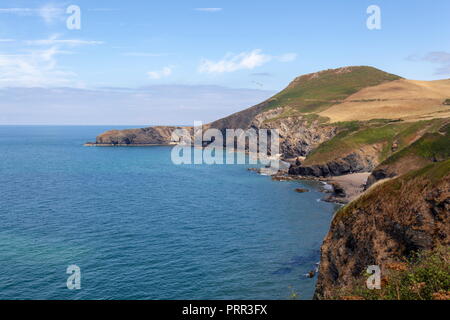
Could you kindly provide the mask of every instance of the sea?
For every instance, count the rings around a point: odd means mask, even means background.
[[[336,205],[320,201],[323,196],[317,182],[277,181],[248,170],[252,164],[214,165],[174,165],[171,160],[172,147],[84,147],[84,142],[95,141],[96,135],[110,129],[131,128],[123,126],[0,126],[0,299],[140,299],[312,299],[317,278],[307,278],[306,273],[316,269],[320,258],[320,246],[328,230]],[[296,188],[308,188],[308,193],[295,192]]]

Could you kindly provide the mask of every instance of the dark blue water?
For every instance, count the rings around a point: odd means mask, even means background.
[[[82,127],[0,126],[0,299],[287,299],[293,291],[305,300],[312,297],[315,280],[304,277],[319,259],[319,246],[328,229],[334,208],[331,204],[316,201],[322,196],[317,191],[301,194],[294,192],[295,187],[315,187],[297,182],[278,182],[246,170],[246,165],[208,165],[175,166],[170,161],[170,147],[124,148],[91,148],[82,146],[85,141],[93,141],[97,134],[112,127]],[[68,290],[66,268],[74,263],[81,268],[81,290]]]

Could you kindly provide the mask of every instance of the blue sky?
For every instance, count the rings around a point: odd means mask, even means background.
[[[6,87],[49,89],[59,87],[93,90],[117,88],[139,89],[150,86],[216,86],[234,88],[239,97],[239,90],[254,90],[254,100],[247,98],[242,103],[254,103],[286,86],[295,76],[324,69],[350,65],[371,65],[407,78],[426,80],[450,78],[450,2],[446,0],[427,1],[423,0],[383,0],[249,1],[224,0],[220,1],[138,1],[38,1],[34,0],[20,1],[1,1],[0,10],[0,87],[7,96]],[[65,11],[69,5],[78,5],[81,10],[81,30],[70,30],[65,26],[68,15]],[[381,10],[381,30],[369,30],[366,25],[367,16],[366,9],[371,5],[378,5]],[[1,112],[14,107],[13,101],[9,104],[0,103],[0,123],[21,122],[19,114],[13,119]],[[173,119],[171,110],[157,122],[186,121],[186,116]],[[222,112],[236,111],[246,107],[233,98],[233,107]],[[215,107],[212,100],[205,120],[213,120]],[[57,117],[47,123],[66,123]],[[151,106],[142,101],[141,105],[151,113]],[[118,123],[119,119],[110,119],[111,123]],[[125,123],[136,123],[122,118]]]

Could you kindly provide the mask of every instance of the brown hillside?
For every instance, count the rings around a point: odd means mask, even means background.
[[[444,101],[450,97],[450,80],[426,81],[419,81],[402,79],[375,86],[365,88],[347,98],[341,104],[337,104],[318,114],[329,118],[331,122],[336,122],[356,120],[361,121],[373,119],[396,119],[415,120],[424,119],[441,118],[450,116],[450,106],[444,104]]]

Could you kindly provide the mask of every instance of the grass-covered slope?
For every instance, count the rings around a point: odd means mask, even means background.
[[[376,86],[386,82],[401,79],[400,77],[368,66],[356,66],[327,70],[298,77],[285,89],[270,99],[265,110],[281,107],[290,107],[302,113],[309,113],[323,111],[328,107],[342,101],[351,95],[366,87]]]
[[[380,163],[373,171],[368,180],[368,187],[377,181],[385,178],[389,178],[404,174],[411,170],[415,170],[433,162],[446,160],[450,158],[450,120],[435,120],[430,122],[433,125],[429,127],[428,131],[415,141],[399,151],[394,153],[389,157]]]
[[[359,122],[355,121],[351,122],[338,123],[339,133],[332,139],[322,144],[308,156],[303,165],[323,164],[344,156],[350,152],[363,148],[365,146],[370,146],[379,145],[380,147],[377,157],[380,163],[396,151],[408,146],[413,141],[418,138],[428,130],[434,130],[439,123],[442,123],[442,119],[423,121],[413,122],[404,122],[381,120],[375,120],[364,122]]]

